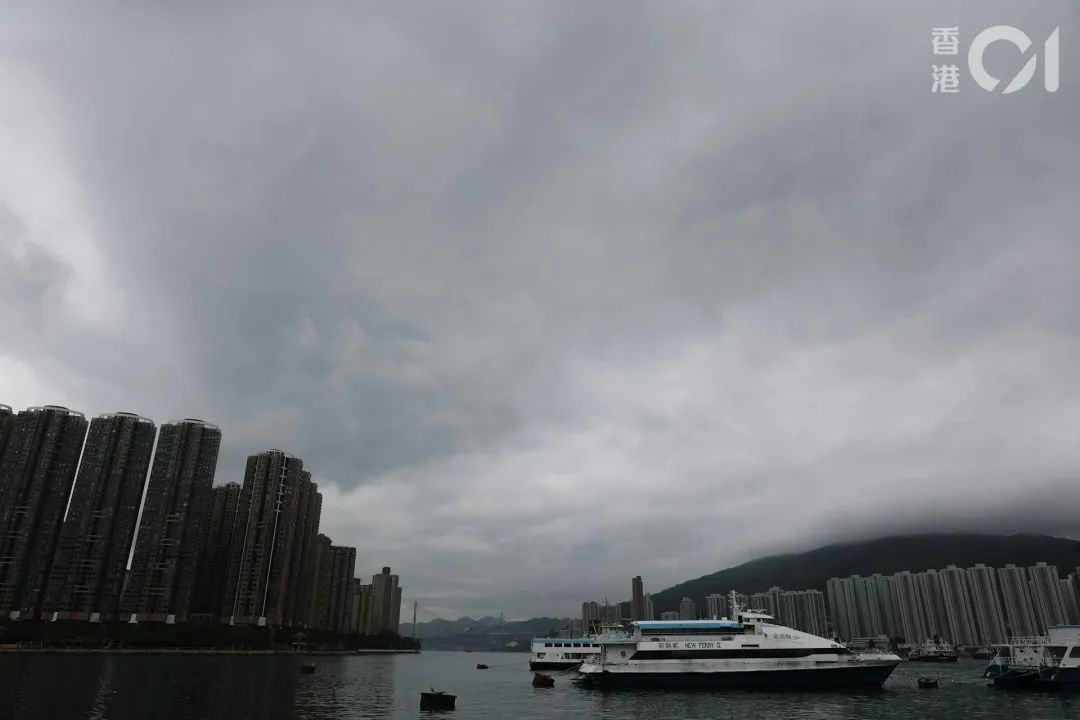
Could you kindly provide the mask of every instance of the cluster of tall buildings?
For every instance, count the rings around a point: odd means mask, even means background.
[[[775,586],[766,591],[750,594],[736,593],[736,600],[741,607],[764,611],[771,616],[780,624],[805,632],[820,636],[828,636],[828,621],[824,594],[815,589],[788,591]],[[728,594],[713,594],[706,597],[706,615],[707,619],[731,618],[733,615]]]
[[[888,636],[916,644],[937,637],[961,646],[985,646],[1005,642],[1009,637],[1042,635],[1052,625],[1080,623],[1080,584],[1077,572],[1062,579],[1056,567],[1042,562],[1027,568],[1007,565],[1003,568],[992,568],[981,564],[965,569],[954,566],[917,573],[903,571],[890,575],[854,576],[828,579],[827,591],[835,636],[845,640],[860,637]]]
[[[18,413],[0,404],[0,616],[23,619],[141,622],[219,621],[231,624],[322,629],[370,634],[397,629],[401,594],[398,579],[387,567],[366,586],[354,579],[356,548],[334,545],[319,529],[323,497],[300,459],[275,448],[248,457],[243,482],[213,486],[222,433],[216,426],[193,418],[156,427],[152,420],[130,413],[107,414],[88,422],[82,414],[57,406],[33,407]]]

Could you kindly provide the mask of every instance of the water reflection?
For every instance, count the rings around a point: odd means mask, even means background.
[[[876,693],[626,692],[587,691],[572,686],[567,675],[558,677],[554,688],[532,688],[529,674],[516,655],[432,653],[415,656],[324,656],[315,658],[315,674],[298,673],[304,658],[296,656],[225,656],[54,654],[0,654],[0,720],[29,718],[186,719],[236,720],[246,718],[321,720],[452,718],[459,720],[477,719],[598,717],[613,720],[639,720],[643,718],[755,718],[798,717],[810,720],[908,720],[925,717],[1022,718],[1080,718],[1080,697],[997,691],[986,687],[979,665],[963,662],[954,668],[932,670],[941,681],[940,690],[917,690],[915,676],[926,669],[910,665],[900,666],[883,691]],[[442,714],[419,711],[419,693],[432,687],[457,694],[457,711]],[[492,665],[491,671],[475,671],[477,661]]]

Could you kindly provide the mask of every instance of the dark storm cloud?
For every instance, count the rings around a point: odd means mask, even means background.
[[[640,572],[653,589],[767,552],[898,529],[957,526],[1078,532],[1065,507],[1075,507],[1080,412],[1077,217],[1077,13],[1068,3],[874,6],[841,2],[777,8],[709,3],[476,3],[457,4],[156,5],[5,8],[0,26],[0,152],[9,160],[0,180],[0,256],[5,268],[0,400],[16,406],[58,401],[94,413],[130,408],[162,421],[192,414],[220,423],[226,438],[217,480],[238,480],[246,453],[277,445],[303,457],[327,495],[324,525],[337,542],[357,544],[363,575],[389,562],[402,572],[409,594],[447,612],[571,613],[581,599],[626,596],[626,578]],[[955,98],[930,94],[930,27],[960,24],[964,37],[997,23],[1018,24],[1038,40],[1062,26],[1062,91],[989,96],[969,82]]]

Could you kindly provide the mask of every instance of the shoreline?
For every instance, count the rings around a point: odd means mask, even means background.
[[[0,648],[0,654],[34,653],[41,654],[98,654],[131,655],[254,655],[269,656],[274,655],[297,656],[345,656],[419,654],[420,650],[399,649],[318,650],[307,651],[262,649],[167,648],[56,648],[22,647],[20,648]]]

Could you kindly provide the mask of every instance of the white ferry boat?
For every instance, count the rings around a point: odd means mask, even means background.
[[[600,646],[591,638],[534,638],[531,643],[532,658],[529,663],[530,670],[564,670],[578,666],[587,658],[591,658],[600,652]]]
[[[996,645],[997,653],[984,672],[984,677],[990,679],[996,687],[1045,690],[1080,690],[1080,625],[1058,625],[1049,627],[1047,636],[1011,638],[1008,644]]]
[[[803,689],[879,688],[901,660],[897,655],[883,652],[856,654],[840,643],[773,623],[770,616],[761,612],[740,610],[732,597],[732,620],[664,621],[636,621],[631,624],[632,630],[620,635],[609,634],[596,638],[600,653],[585,660],[579,670],[581,685],[597,687],[675,687]]]

